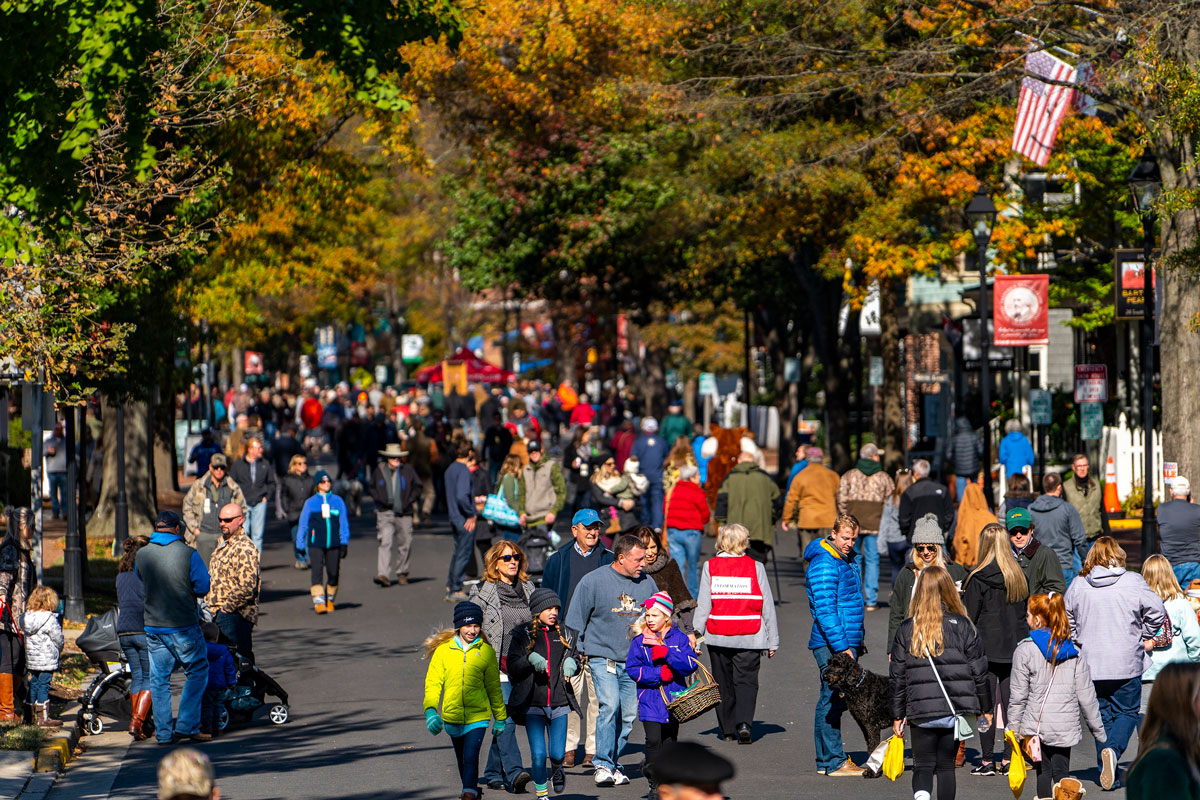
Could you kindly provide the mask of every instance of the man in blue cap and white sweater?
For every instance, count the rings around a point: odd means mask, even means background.
[[[582,578],[594,570],[613,562],[613,554],[599,543],[602,525],[599,515],[594,509],[586,508],[574,513],[571,530],[574,540],[570,545],[561,547],[546,560],[541,586],[553,590],[561,600],[560,618],[565,620],[570,606],[571,597]],[[564,767],[574,767],[576,758],[576,751],[582,735],[581,723],[586,723],[585,758],[581,766],[591,766],[596,750],[596,726],[599,704],[590,671],[584,668],[570,678],[574,693],[581,709],[581,714],[569,714]],[[572,637],[577,637],[578,631],[569,631]]]

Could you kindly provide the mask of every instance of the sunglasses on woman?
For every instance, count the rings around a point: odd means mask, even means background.
[[[499,556],[498,559],[507,562],[520,559],[520,555],[509,553]]]
[[[934,545],[919,545],[914,547],[914,550],[919,553],[931,552],[936,552],[938,546]]]

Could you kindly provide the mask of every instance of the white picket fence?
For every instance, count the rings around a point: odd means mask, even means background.
[[[1135,483],[1143,483],[1145,456],[1145,437],[1142,427],[1130,427],[1128,418],[1122,412],[1116,426],[1104,426],[1103,433],[1100,464],[1093,465],[1093,474],[1102,475],[1109,455],[1113,457],[1117,480],[1118,495],[1123,502],[1127,498]],[[1153,489],[1155,500],[1164,500],[1163,463],[1163,447],[1161,431],[1155,431],[1153,437],[1154,456]]]

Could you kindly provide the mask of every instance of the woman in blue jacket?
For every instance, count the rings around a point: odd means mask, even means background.
[[[650,786],[649,797],[657,797],[654,764],[663,745],[678,738],[679,724],[672,719],[666,705],[667,701],[686,689],[687,679],[696,669],[696,660],[688,636],[671,624],[673,605],[668,593],[659,591],[645,602],[646,611],[633,627],[634,636],[630,644],[625,666],[627,674],[634,679],[637,687],[638,715],[645,730],[645,763],[642,770]]]
[[[331,493],[332,480],[326,471],[320,469],[313,478],[317,492],[304,503],[296,530],[296,551],[307,551],[311,568],[312,584],[310,591],[316,614],[333,613],[338,584],[340,560],[347,554],[349,538],[348,513],[343,499]]]

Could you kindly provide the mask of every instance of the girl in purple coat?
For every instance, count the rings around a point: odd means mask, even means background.
[[[646,611],[632,627],[634,634],[626,659],[626,671],[637,684],[638,714],[645,730],[645,762],[642,770],[650,785],[650,797],[656,797],[657,783],[654,776],[654,763],[663,745],[668,741],[677,741],[679,724],[671,718],[662,693],[669,699],[685,690],[688,678],[696,669],[696,659],[687,635],[671,625],[673,604],[667,592],[658,592],[645,602]]]

